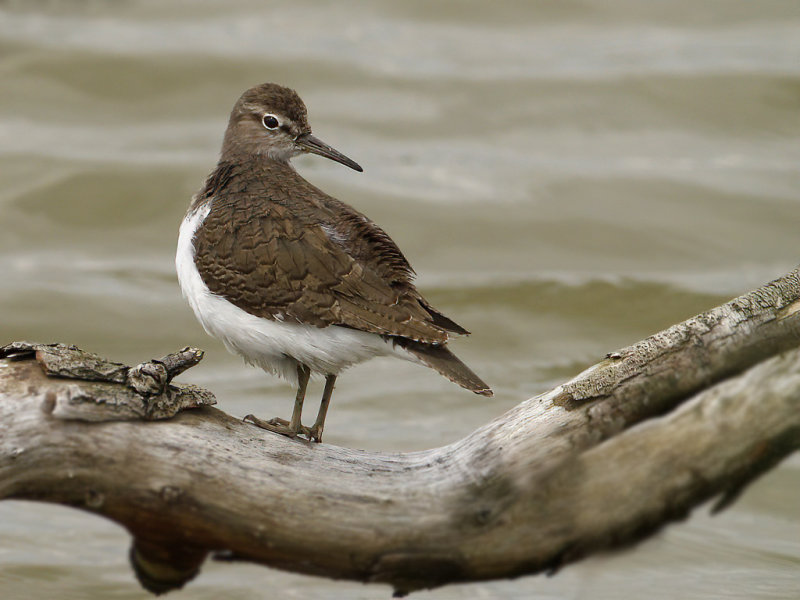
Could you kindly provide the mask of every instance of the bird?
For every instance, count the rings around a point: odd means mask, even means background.
[[[362,173],[361,166],[312,134],[305,105],[295,90],[270,82],[247,89],[232,108],[217,164],[193,198],[180,226],[175,263],[181,291],[205,331],[247,362],[297,385],[292,418],[263,420],[248,414],[245,420],[264,429],[293,438],[321,443],[324,424],[337,376],[348,367],[376,356],[395,356],[426,366],[466,389],[483,396],[493,396],[491,388],[450,351],[447,345],[453,336],[469,335],[468,331],[433,307],[414,286],[415,272],[400,249],[384,230],[357,210],[312,185],[297,172],[289,159],[302,154],[316,154]],[[316,421],[309,427],[302,424],[302,408],[311,374],[326,378]]]

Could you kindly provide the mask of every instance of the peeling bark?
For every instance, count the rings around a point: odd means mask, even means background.
[[[88,510],[124,525],[133,535],[132,562],[141,583],[155,593],[175,589],[196,575],[209,552],[221,560],[245,560],[304,573],[391,584],[398,594],[458,582],[503,578],[555,569],[596,551],[634,543],[714,496],[722,509],[751,481],[800,446],[800,278],[797,269],[770,284],[613,354],[563,385],[523,403],[458,442],[432,450],[404,454],[368,452],[292,440],[255,428],[208,406],[214,397],[199,388],[169,384],[174,373],[198,361],[202,354],[192,348],[133,368],[80,354],[74,347],[15,344],[3,351],[17,360],[0,360],[0,497],[55,502]]]

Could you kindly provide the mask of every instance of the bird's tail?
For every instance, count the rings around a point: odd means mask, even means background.
[[[394,338],[394,342],[408,352],[425,365],[435,370],[453,382],[477,394],[489,397],[493,396],[493,392],[486,383],[482,380],[444,345],[436,345],[423,343],[405,338]]]

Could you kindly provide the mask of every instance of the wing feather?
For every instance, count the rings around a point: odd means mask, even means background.
[[[321,224],[311,222],[301,223],[282,206],[262,203],[258,212],[240,210],[221,202],[214,206],[194,236],[195,260],[200,274],[209,289],[246,311],[259,317],[310,324],[320,327],[339,325],[383,335],[403,337],[427,343],[445,343],[448,338],[448,331],[465,331],[430,307],[411,282],[410,267],[404,269],[405,259],[388,236],[375,226],[382,245],[390,250],[389,269],[377,257],[376,261],[364,260],[364,253],[354,257],[340,241],[333,241]],[[362,216],[366,225],[372,224]]]

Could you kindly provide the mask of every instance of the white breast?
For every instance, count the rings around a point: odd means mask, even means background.
[[[241,355],[246,361],[295,382],[298,361],[308,366],[314,373],[337,374],[344,368],[379,355],[394,354],[413,361],[411,356],[387,342],[379,335],[336,326],[323,328],[256,317],[210,291],[203,281],[195,265],[193,239],[195,233],[209,212],[209,204],[189,213],[181,224],[176,255],[176,270],[183,294],[207,333],[221,340],[230,352]]]

